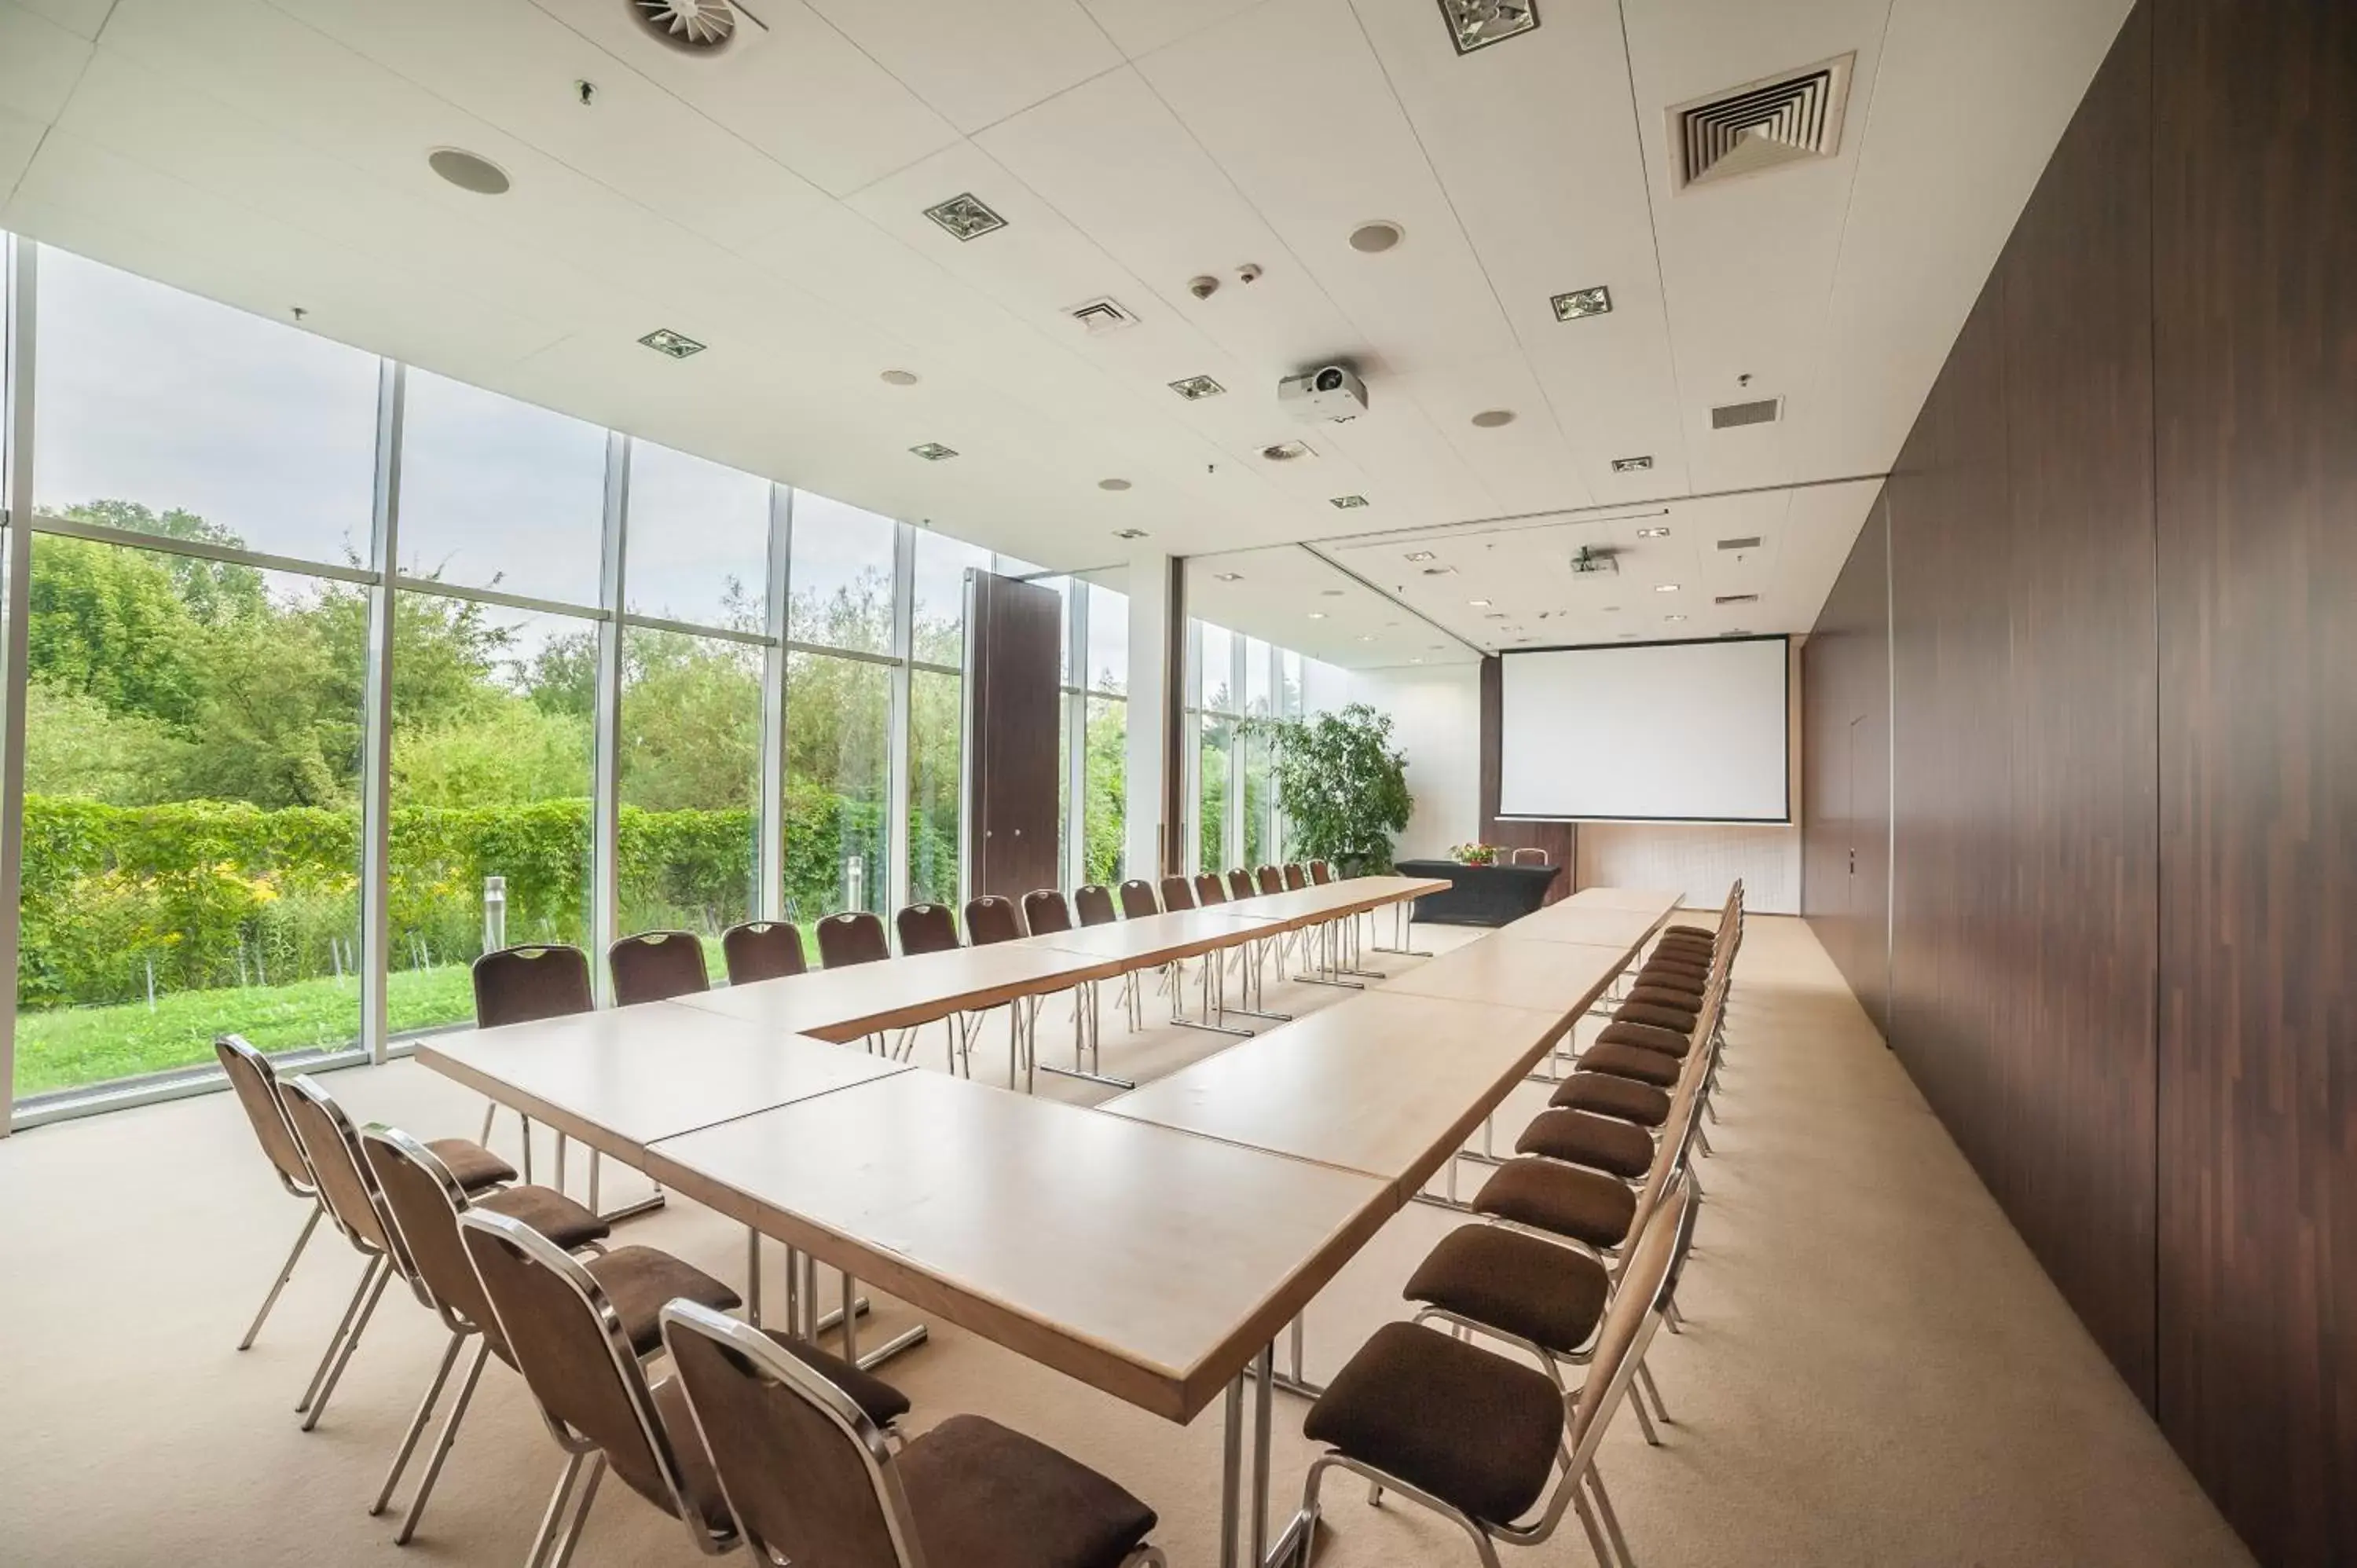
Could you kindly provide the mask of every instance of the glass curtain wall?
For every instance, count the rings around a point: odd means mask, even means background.
[[[1189,811],[1196,826],[1191,843],[1198,870],[1282,862],[1290,853],[1274,785],[1270,750],[1266,738],[1243,732],[1243,719],[1305,717],[1305,661],[1299,653],[1200,620],[1190,621],[1188,722],[1193,743],[1189,785]]]
[[[468,963],[489,946],[683,929],[708,941],[736,920],[888,908],[902,895],[958,897],[963,572],[989,556],[906,524],[400,364],[52,249],[0,236],[10,310],[5,615],[24,623],[26,657],[0,671],[0,702],[24,718],[21,854],[0,870],[14,880],[18,983],[0,1011],[0,1128],[203,1088],[219,1032],[320,1066],[382,1056],[403,1036],[471,1019]],[[1068,594],[1067,856],[1073,875],[1119,875],[1126,603],[1094,586]]]

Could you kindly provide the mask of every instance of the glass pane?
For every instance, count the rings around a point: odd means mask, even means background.
[[[926,531],[915,532],[911,619],[911,653],[916,660],[962,667],[963,651],[964,573],[969,568],[989,571],[993,559],[990,553]]]
[[[1198,705],[1209,712],[1233,713],[1237,708],[1233,682],[1233,638],[1227,629],[1210,623],[1198,621],[1199,647]]]
[[[1125,594],[1092,584],[1088,586],[1087,683],[1091,690],[1125,695],[1128,671],[1128,602]]]
[[[1201,715],[1199,752],[1199,869],[1223,870],[1229,865],[1226,832],[1230,801],[1230,751],[1233,742],[1232,721],[1211,714]]]
[[[962,678],[919,669],[910,672],[909,714],[909,897],[912,902],[962,903],[959,871],[960,750]]]
[[[650,443],[634,441],[630,460],[624,604],[633,613],[758,633],[765,632],[770,487],[769,480]]]
[[[708,971],[716,979],[726,972],[717,943],[722,930],[756,914],[759,835],[756,809],[760,772],[762,653],[758,647],[635,627],[625,631],[619,760],[619,918],[621,930],[687,929],[705,939]]]
[[[21,1096],[212,1063],[212,1036],[232,1031],[274,1054],[342,1047],[358,1036],[358,771],[366,619],[363,594],[339,585],[59,537],[32,541],[16,1073]]]
[[[1243,823],[1243,861],[1248,866],[1279,860],[1280,853],[1270,830],[1272,798],[1270,785],[1270,756],[1267,739],[1257,735],[1243,737],[1243,763],[1244,773],[1244,792]]]
[[[1114,886],[1124,877],[1127,703],[1118,697],[1090,696],[1085,715],[1086,773],[1082,875],[1085,883]]]
[[[891,652],[895,522],[888,519],[800,489],[793,496],[789,634],[792,639],[815,645],[878,653]]]
[[[371,534],[379,369],[375,356],[44,246],[39,258],[36,511],[172,537],[200,540],[307,560],[340,564],[365,560]]]
[[[1243,642],[1245,713],[1251,716],[1265,717],[1271,714],[1271,688],[1272,659],[1270,646],[1258,639],[1246,638]]]
[[[787,704],[787,798],[785,811],[785,888],[791,918],[808,923],[832,912],[859,908],[884,914],[888,897],[887,808],[889,798],[890,671],[885,665],[798,651],[789,656]]]
[[[1281,681],[1279,693],[1280,716],[1297,717],[1303,715],[1303,658],[1298,652],[1289,650],[1280,650]]]
[[[389,1013],[394,1036],[473,1021],[468,965],[486,950],[533,942],[584,944],[589,929],[588,890],[596,627],[576,618],[520,612],[421,593],[397,595],[393,703]]]
[[[403,439],[399,562],[405,575],[587,607],[597,604],[608,434],[597,425],[414,369],[408,374]]]

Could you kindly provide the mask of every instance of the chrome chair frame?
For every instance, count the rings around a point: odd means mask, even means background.
[[[215,1037],[215,1051],[222,1058],[225,1075],[242,1070],[252,1073],[268,1105],[258,1108],[238,1096],[251,1116],[274,1116],[304,1168],[308,1185],[299,1185],[265,1144],[264,1152],[278,1182],[290,1196],[307,1202],[311,1208],[274,1282],[235,1348],[242,1353],[251,1348],[294,1273],[327,1209],[300,1140],[285,1112],[275,1067],[238,1034],[229,1033]],[[240,1066],[231,1067],[230,1058],[234,1057]]]

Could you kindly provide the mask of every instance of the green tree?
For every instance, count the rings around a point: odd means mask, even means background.
[[[116,713],[149,717],[184,734],[199,715],[206,686],[207,625],[193,613],[164,557],[68,537],[44,536],[36,541],[27,626],[30,671],[58,688],[85,693]]]
[[[1300,719],[1246,721],[1247,731],[1269,739],[1278,802],[1290,835],[1286,854],[1298,859],[1328,859],[1347,875],[1385,870],[1392,865],[1393,835],[1405,829],[1414,802],[1405,782],[1405,757],[1392,745],[1393,719],[1362,703],[1353,703],[1338,712]]]

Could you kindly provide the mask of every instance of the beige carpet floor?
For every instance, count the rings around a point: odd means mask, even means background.
[[[2029,1257],[1797,920],[1754,918],[1738,971],[1704,1220],[1681,1296],[1688,1332],[1657,1338],[1652,1362],[1675,1422],[1650,1451],[1627,1419],[1607,1437],[1602,1466],[1642,1564],[2220,1564],[2249,1560]],[[561,1462],[516,1378],[493,1363],[418,1541],[404,1552],[363,1509],[441,1347],[438,1328],[410,1299],[389,1294],[323,1424],[304,1435],[291,1408],[361,1265],[324,1230],[251,1352],[231,1348],[303,1216],[270,1177],[231,1098],[216,1094],[0,1139],[0,1562],[11,1564],[516,1564]],[[958,1411],[982,1412],[1061,1446],[1114,1476],[1161,1510],[1159,1538],[1179,1566],[1214,1563],[1218,1411],[1181,1430],[939,1324],[931,1342],[892,1366],[924,1424]],[[1311,1374],[1328,1375],[1379,1322],[1405,1314],[1398,1287],[1454,1217],[1419,1205],[1402,1214],[1319,1300],[1310,1317]],[[1462,1537],[1407,1505],[1366,1509],[1355,1486],[1330,1492],[1330,1568],[1470,1563]],[[418,1066],[400,1061],[326,1079],[359,1120],[383,1119],[425,1135],[472,1134],[482,1102]],[[679,1526],[611,1485],[601,1494],[576,1563],[659,1565],[699,1561]],[[677,1201],[626,1229],[732,1280],[742,1266],[741,1230]],[[1164,1028],[1127,1036],[1107,1000],[1106,1067],[1149,1077],[1219,1046],[1212,1036]],[[1280,1399],[1275,1476],[1279,1512],[1289,1509],[1308,1458],[1297,1402]],[[1577,1529],[1520,1559],[1539,1565],[1589,1562]],[[1272,1004],[1300,1011],[1341,993],[1272,986]],[[1501,1144],[1540,1101],[1527,1088],[1500,1118]],[[875,1333],[910,1320],[906,1309],[879,1300]],[[1041,1038],[1052,1049],[1061,1006],[1050,1004]],[[1422,942],[1446,945],[1466,933],[1417,929]],[[610,1174],[609,1203],[639,1180]]]

